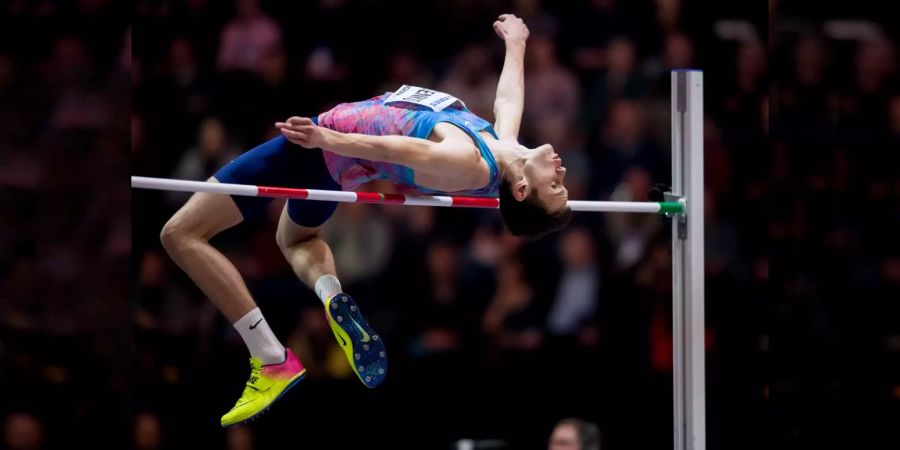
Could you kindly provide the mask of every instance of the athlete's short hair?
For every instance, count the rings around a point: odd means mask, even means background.
[[[571,209],[567,207],[560,211],[550,213],[537,195],[537,190],[533,189],[524,200],[518,201],[513,195],[513,184],[505,178],[500,181],[499,198],[499,206],[502,217],[506,226],[513,235],[524,236],[529,240],[534,241],[561,229],[571,221],[572,215]]]

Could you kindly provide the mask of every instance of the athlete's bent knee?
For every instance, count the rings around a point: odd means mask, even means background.
[[[201,235],[194,232],[186,225],[184,220],[180,217],[180,213],[176,213],[173,217],[169,219],[163,227],[160,233],[160,240],[163,246],[169,253],[178,252],[184,249],[193,240],[202,240],[206,238]]]
[[[182,230],[177,224],[177,222],[170,219],[163,227],[160,233],[160,240],[164,248],[170,253],[177,251],[180,247],[185,235]]]
[[[300,245],[310,241],[318,236],[318,231],[312,231],[298,234],[293,232],[289,237],[287,232],[276,232],[276,241],[282,252],[286,252],[292,249],[298,245]]]

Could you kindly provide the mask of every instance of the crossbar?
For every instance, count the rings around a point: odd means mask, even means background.
[[[420,196],[365,192],[337,191],[237,184],[132,176],[131,183],[133,188],[171,191],[202,192],[217,194],[339,202],[389,204],[422,206],[480,208],[499,208],[499,199],[491,197],[438,196]],[[681,202],[628,202],[571,200],[567,205],[574,211],[642,213],[677,214],[683,212],[684,206]]]

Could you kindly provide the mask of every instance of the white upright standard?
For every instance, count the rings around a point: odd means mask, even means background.
[[[671,73],[672,155],[672,180],[671,199],[682,199],[686,205],[685,213],[674,216],[672,231],[673,283],[673,341],[674,363],[673,371],[674,403],[674,450],[705,450],[705,387],[704,302],[704,243],[703,120],[703,72],[698,70],[676,70]]]

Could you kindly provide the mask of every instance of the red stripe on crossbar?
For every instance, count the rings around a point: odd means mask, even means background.
[[[382,203],[382,194],[377,193],[365,192],[357,192],[357,203]]]
[[[261,195],[297,199],[306,199],[309,195],[307,189],[288,188],[274,187],[258,186],[258,195],[263,196]]]
[[[357,192],[357,202],[362,203],[372,203],[395,204],[402,204],[406,201],[404,195],[394,194],[387,194],[364,192]]]
[[[455,206],[482,207],[480,208],[495,208],[499,207],[499,200],[495,198],[461,197],[452,197],[452,205]]]
[[[405,203],[405,196],[400,194],[384,194],[384,202],[382,203],[389,204],[401,204],[401,205]]]

